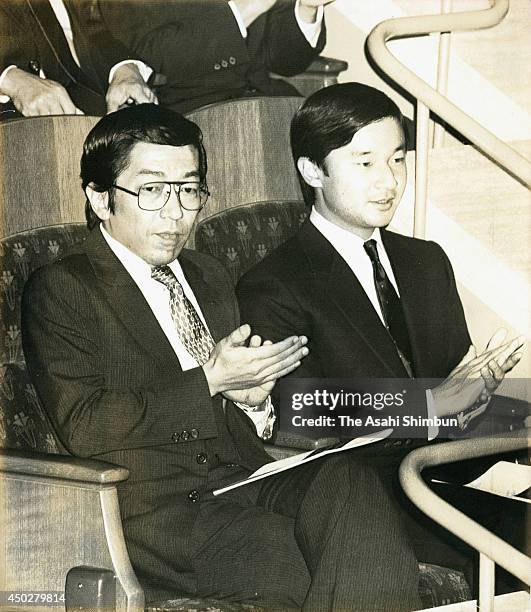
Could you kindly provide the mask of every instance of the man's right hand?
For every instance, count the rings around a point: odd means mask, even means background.
[[[217,343],[208,361],[202,366],[212,395],[234,389],[240,390],[255,387],[276,380],[292,371],[300,365],[300,360],[308,354],[308,349],[304,346],[308,340],[303,336],[292,336],[273,344],[265,343],[257,347],[246,345],[251,333],[250,325],[242,325]]]
[[[432,390],[435,412],[439,417],[448,416],[454,416],[486,401],[501,382],[504,376],[508,372],[517,364],[521,357],[519,352],[523,345],[524,339],[519,337],[504,343],[497,341],[501,334],[497,332],[482,353],[477,356],[475,347],[471,345],[468,351],[461,361],[445,380]]]
[[[74,104],[64,87],[55,81],[41,78],[17,68],[12,68],[5,75],[2,82],[2,93],[10,97],[17,110],[24,116],[58,115],[69,114],[84,114]]]
[[[268,11],[276,2],[276,0],[233,0],[239,12],[246,27],[248,27],[262,14]]]

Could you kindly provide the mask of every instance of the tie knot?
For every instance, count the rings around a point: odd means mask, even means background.
[[[177,284],[179,284],[173,272],[170,267],[166,265],[152,267],[151,276],[153,279],[163,284],[169,288],[173,287]]]
[[[377,245],[376,240],[372,239],[367,241],[363,244],[364,249],[371,260],[371,261],[375,262],[379,262],[379,258],[377,249]]]

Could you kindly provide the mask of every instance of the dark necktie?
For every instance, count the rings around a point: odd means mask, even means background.
[[[395,345],[401,360],[409,376],[413,378],[413,372],[411,364],[412,360],[412,353],[405,319],[401,303],[396,291],[389,279],[380,261],[377,250],[377,245],[376,241],[371,239],[363,244],[364,248],[371,261],[373,269],[373,276],[378,300],[387,329]]]
[[[171,314],[179,336],[185,348],[195,359],[202,366],[209,358],[215,343],[210,333],[201,320],[194,307],[185,295],[181,285],[169,266],[154,266],[151,275],[154,280],[166,285],[170,293],[170,306]]]

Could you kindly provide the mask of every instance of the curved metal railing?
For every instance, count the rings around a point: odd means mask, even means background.
[[[386,46],[386,42],[393,39],[438,33],[477,30],[491,27],[499,23],[505,16],[509,7],[509,0],[492,0],[492,5],[489,9],[420,17],[404,17],[383,21],[374,28],[367,38],[367,48],[373,60],[386,74],[429,108],[447,123],[456,129],[475,145],[487,156],[527,187],[531,187],[531,162],[494,135],[425,82],[393,56]]]

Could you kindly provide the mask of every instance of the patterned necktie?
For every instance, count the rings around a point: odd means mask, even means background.
[[[153,279],[165,285],[170,293],[170,310],[178,334],[185,348],[201,366],[208,360],[215,345],[214,341],[210,333],[201,320],[194,307],[185,295],[182,287],[169,266],[153,266],[151,275]]]
[[[412,360],[412,353],[404,315],[401,303],[396,291],[389,279],[380,261],[377,250],[377,242],[372,239],[364,243],[364,248],[371,261],[373,269],[373,276],[378,300],[387,329],[395,345],[400,358],[409,376],[413,378],[413,372],[411,364]]]

